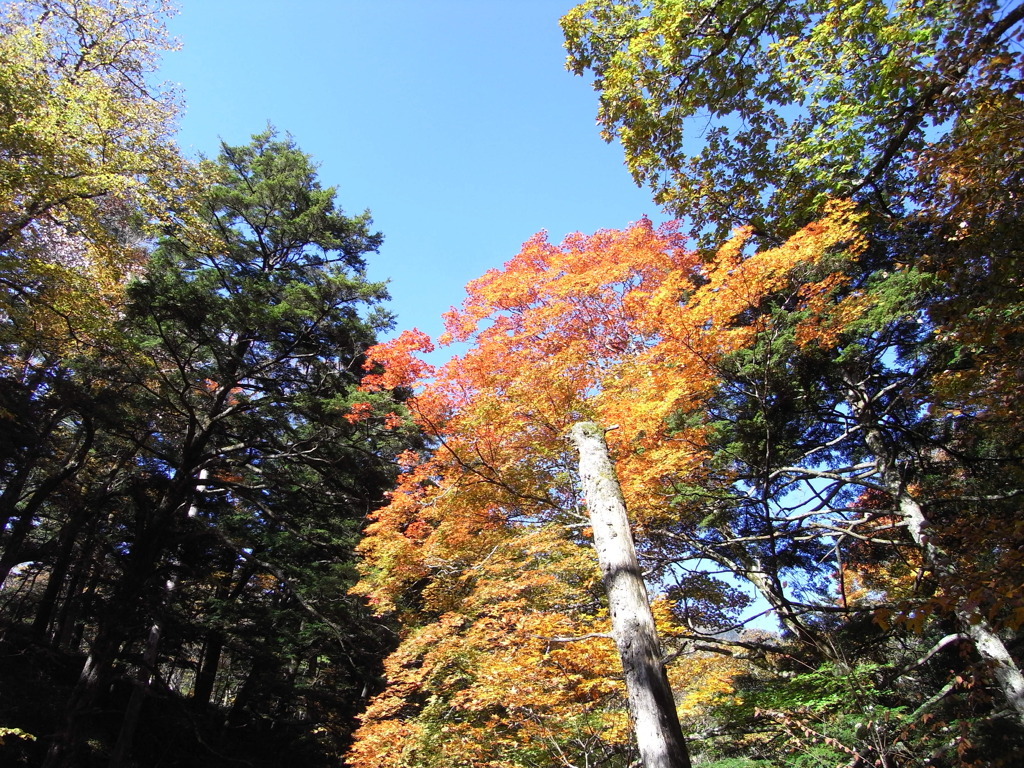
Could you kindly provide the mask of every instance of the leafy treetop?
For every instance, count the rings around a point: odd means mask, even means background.
[[[996,0],[864,1],[851,3],[823,0],[765,3],[754,0],[586,0],[563,17],[569,68],[577,74],[592,71],[600,98],[598,120],[606,140],[620,139],[634,179],[654,190],[656,200],[681,217],[686,215],[709,244],[718,241],[735,225],[751,225],[759,236],[777,244],[821,213],[828,198],[851,197],[869,201],[876,212],[889,217],[906,201],[927,205],[935,193],[934,180],[921,161],[960,148],[977,155],[970,126],[995,104],[1011,104],[1019,98],[1022,54],[1013,43],[1024,5],[1006,6]]]

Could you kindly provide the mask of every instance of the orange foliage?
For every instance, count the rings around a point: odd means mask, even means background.
[[[528,745],[543,752],[552,742],[567,743],[580,728],[600,729],[604,741],[627,742],[628,729],[624,712],[617,708],[618,681],[608,675],[618,659],[614,644],[603,635],[607,623],[601,616],[581,617],[568,611],[583,586],[597,584],[597,575],[588,553],[566,539],[564,532],[550,526],[526,531],[506,531],[483,556],[454,575],[446,590],[429,589],[423,598],[432,608],[449,607],[433,621],[408,632],[399,650],[386,661],[388,688],[369,705],[348,761],[361,767],[426,765],[467,766],[514,766],[508,756]],[[593,635],[573,642],[563,642],[565,635]]]
[[[350,423],[356,423],[369,417],[373,412],[373,407],[371,403],[364,401],[358,401],[351,405],[348,412],[343,417]]]
[[[396,612],[406,628],[402,645],[387,663],[388,686],[365,713],[350,760],[353,766],[424,765],[518,765],[510,756],[530,741],[564,750],[576,738],[565,729],[601,726],[603,749],[626,740],[614,645],[604,637],[560,644],[551,637],[604,632],[588,538],[564,524],[582,522],[572,454],[563,432],[582,418],[622,427],[608,435],[629,505],[642,527],[664,513],[668,482],[681,476],[698,481],[707,461],[703,421],[669,429],[671,414],[694,414],[718,384],[718,361],[765,331],[769,316],[756,311],[768,297],[788,289],[808,314],[807,326],[829,327],[819,317],[842,280],[837,276],[816,292],[793,287],[793,271],[844,249],[855,253],[860,243],[851,206],[836,203],[826,220],[808,227],[779,248],[748,256],[742,254],[748,233],[740,232],[709,262],[689,249],[673,224],[656,229],[646,219],[625,230],[571,235],[558,247],[537,234],[504,266],[470,283],[464,305],[447,313],[443,343],[473,342],[470,351],[435,370],[416,356],[433,348],[427,336],[412,330],[367,352],[366,392],[402,386],[416,393],[407,403],[413,418],[434,442],[433,452],[403,457],[399,482],[387,505],[374,514],[361,546],[364,576],[354,591],[367,597],[379,612]],[[705,672],[688,672],[702,690],[691,706],[696,709],[729,692],[733,666],[708,658]],[[443,757],[430,757],[440,742],[447,744]]]
[[[716,705],[735,699],[735,689],[733,683],[735,678],[750,672],[751,666],[748,662],[723,653],[704,651],[694,651],[681,656],[666,667],[672,689],[679,692],[676,704],[678,714],[681,720],[697,718]],[[672,605],[664,597],[652,600],[652,610],[656,621],[659,637],[668,638],[682,634],[671,612]]]

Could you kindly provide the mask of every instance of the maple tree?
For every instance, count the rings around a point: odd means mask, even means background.
[[[676,477],[710,485],[714,474],[706,447],[710,421],[697,421],[682,429],[671,426],[671,414],[696,411],[720,385],[719,365],[726,356],[758,336],[758,322],[736,322],[772,294],[791,285],[791,273],[799,267],[825,272],[817,285],[794,291],[808,314],[801,329],[830,327],[819,311],[829,293],[844,282],[828,259],[841,263],[860,247],[850,207],[839,205],[825,222],[807,228],[775,251],[743,257],[743,234],[705,264],[671,226],[656,230],[646,221],[624,231],[570,236],[558,247],[537,236],[502,271],[494,270],[470,285],[462,308],[447,315],[448,341],[474,341],[473,349],[435,372],[413,353],[431,350],[429,339],[414,331],[369,351],[369,362],[383,367],[364,378],[364,388],[413,387],[412,416],[439,445],[429,456],[411,456],[388,506],[377,512],[360,547],[365,557],[363,581],[358,588],[381,611],[395,612],[408,627],[427,626],[466,615],[463,583],[502,538],[527,535],[537,525],[580,526],[582,505],[574,459],[568,454],[564,434],[575,423],[590,418],[620,427],[610,434],[628,506],[641,532],[655,529],[679,515],[671,501]],[[423,722],[427,710],[418,710],[414,701],[432,693],[429,678],[420,677],[415,686],[390,686],[366,715],[353,752],[356,766],[386,758],[378,750],[393,742],[400,723]],[[646,542],[640,542],[641,554],[658,559]],[[729,592],[728,586],[710,578],[714,590]],[[759,586],[770,595],[774,586],[764,579]]]
[[[363,257],[381,243],[367,215],[344,216],[294,143],[269,131],[196,167],[182,161],[171,142],[177,94],[151,81],[171,7],[159,0],[22,0],[0,8],[0,550],[0,670],[14,694],[3,698],[0,748],[66,766],[105,751],[111,768],[142,760],[222,765],[224,754],[256,764],[340,759],[370,693],[348,760],[353,766],[631,766],[647,758],[629,682],[638,668],[667,681],[696,763],[732,768],[772,765],[1009,766],[1024,747],[1024,682],[1017,659],[1024,625],[1021,322],[1021,6],[984,1],[755,3],[693,0],[588,0],[563,18],[572,69],[595,73],[605,138],[620,138],[633,176],[686,222],[573,235],[557,246],[538,234],[509,263],[473,282],[441,341],[471,348],[436,371],[420,359],[432,342],[413,330],[366,351],[389,321],[382,285],[366,282]],[[606,432],[639,558],[601,572],[601,537],[570,440],[572,431]],[[661,649],[648,642],[646,667],[622,649],[609,570],[646,582]],[[690,125],[706,115],[705,149],[693,149]],[[368,513],[358,587],[352,551]],[[383,504],[397,462],[400,482]]]
[[[765,728],[791,744],[814,743],[827,753],[895,758],[905,734],[934,718],[935,706],[976,708],[970,687],[958,688],[930,665],[959,645],[978,655],[972,673],[1015,711],[1019,673],[1002,633],[1018,630],[1012,536],[1003,545],[987,523],[971,531],[994,555],[988,560],[966,555],[952,542],[965,532],[947,522],[943,508],[970,504],[978,521],[1004,519],[998,506],[982,513],[977,493],[991,481],[964,452],[965,425],[946,433],[932,397],[949,370],[935,364],[933,329],[918,320],[931,276],[908,267],[884,275],[865,269],[880,252],[851,203],[835,203],[825,218],[801,230],[778,248],[755,251],[743,230],[710,258],[688,249],[672,225],[656,230],[644,221],[622,232],[570,236],[558,247],[534,237],[511,262],[470,284],[464,307],[447,315],[448,340],[474,343],[470,351],[435,371],[415,355],[433,347],[415,331],[370,351],[365,388],[412,387],[412,415],[437,444],[429,455],[409,455],[398,488],[367,529],[361,591],[381,611],[397,614],[411,637],[437,621],[466,621],[463,583],[500,541],[546,525],[584,526],[578,477],[562,435],[581,419],[619,426],[608,434],[645,569],[672,605],[665,633],[679,650],[698,646],[727,655],[797,660],[804,671],[794,677],[779,660],[750,676],[738,710],[723,703],[720,717],[746,719],[742,728]],[[416,704],[433,696],[429,659],[413,684],[388,686],[356,735],[354,765],[368,765],[389,748],[403,750],[402,732],[427,753],[450,719],[461,722],[458,707],[428,712]],[[852,728],[839,681],[851,671],[849,636],[872,625],[889,656],[860,653],[860,700],[885,708],[884,686],[911,679],[927,701],[912,712],[899,707],[865,731]],[[786,631],[786,637],[722,634],[743,624],[738,612],[749,602],[738,583],[760,596]],[[878,580],[869,563],[895,563],[909,559],[900,576]],[[989,499],[1013,505],[1012,474]],[[685,653],[672,677],[685,688]],[[487,655],[471,665],[470,680],[492,660]],[[813,722],[799,712],[811,702],[820,709]],[[512,759],[492,743],[488,760]],[[975,714],[972,721],[983,730],[994,716]],[[921,749],[940,733],[935,726]]]
[[[830,196],[851,195],[865,212],[863,253],[831,290],[822,334],[801,329],[799,307],[781,296],[754,311],[762,332],[720,366],[722,385],[704,404],[715,416],[707,445],[717,464],[734,472],[730,491],[680,483],[676,508],[695,510],[680,526],[649,532],[665,553],[702,553],[727,571],[749,573],[785,624],[817,656],[845,666],[849,642],[836,622],[855,603],[884,627],[884,643],[903,660],[880,672],[882,688],[898,681],[925,686],[908,725],[891,724],[890,737],[927,719],[985,733],[958,741],[958,758],[1000,750],[991,728],[1001,716],[1020,721],[1020,672],[1011,652],[1020,630],[1018,504],[1021,458],[1017,401],[1020,394],[1019,153],[1021,57],[1017,44],[1024,6],[991,2],[879,3],[710,3],[669,0],[616,3],[595,0],[580,4],[562,19],[571,70],[594,73],[603,136],[620,139],[635,180],[649,185],[667,209],[687,218],[704,244],[714,243],[734,224],[752,224],[757,248],[779,242],[819,213]],[[930,665],[961,663],[973,653],[969,674],[939,676]],[[974,707],[989,694],[1007,704],[1009,715]],[[830,579],[840,587],[839,606],[827,606]],[[808,288],[819,276],[798,277]]]

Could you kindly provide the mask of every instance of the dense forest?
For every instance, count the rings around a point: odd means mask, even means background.
[[[395,327],[384,285],[367,280],[366,263],[383,243],[368,212],[348,215],[291,136],[270,128],[205,160],[184,157],[173,142],[177,95],[153,84],[170,7],[160,0],[11,0],[0,14],[0,764],[51,768],[293,765],[364,768],[1013,767],[1024,761],[1024,413],[1024,239],[1019,222],[1024,191],[1024,6],[984,0],[620,0],[586,0],[561,18],[570,71],[593,79],[603,139],[620,142],[630,172],[676,220],[549,240],[539,233],[505,264],[472,281],[439,340]],[[640,702],[646,689],[661,708],[655,736]],[[625,529],[600,516],[613,507],[630,518]],[[436,346],[460,351],[436,366]]]
[[[8,3],[3,20],[0,234],[2,378],[0,384],[2,507],[2,711],[4,765],[88,766],[325,764],[342,750],[365,695],[375,687],[394,630],[346,592],[354,578],[353,550],[365,517],[394,482],[396,456],[422,443],[416,432],[390,413],[404,411],[397,398],[357,394],[364,352],[391,323],[384,287],[366,280],[364,259],[382,243],[368,214],[346,215],[293,140],[268,131],[196,165],[179,156],[172,140],[173,98],[145,85],[164,38],[162,8],[146,2]]]

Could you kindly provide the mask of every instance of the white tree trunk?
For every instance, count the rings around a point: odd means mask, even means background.
[[[593,422],[581,422],[572,427],[569,436],[579,453],[579,470],[593,533],[593,539],[608,598],[613,634],[622,661],[629,704],[637,742],[644,768],[690,768],[690,761],[676,711],[674,699],[661,658],[661,651],[646,589],[639,566],[623,499],[614,466],[609,458],[603,429]]]
[[[866,443],[874,455],[883,484],[891,495],[912,539],[922,553],[924,564],[940,579],[953,582],[958,578],[955,565],[935,543],[929,529],[930,525],[923,509],[908,489],[900,474],[893,452],[886,443],[877,424],[871,417],[869,404],[864,396],[851,386],[849,402],[863,429]],[[1024,676],[1002,640],[979,611],[967,611],[959,604],[954,610],[962,633],[970,637],[978,654],[984,661],[1019,722],[1024,725]]]

